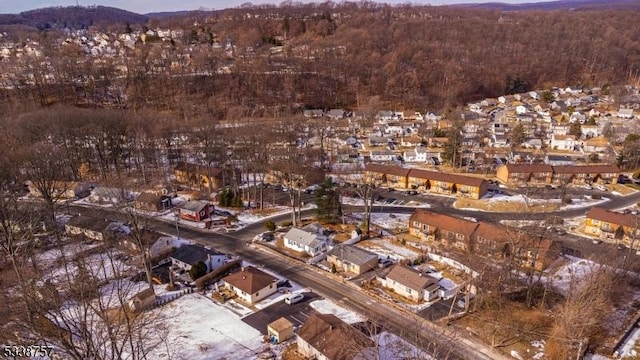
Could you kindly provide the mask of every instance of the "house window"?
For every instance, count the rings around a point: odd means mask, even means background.
[[[412,294],[412,289],[408,287],[406,287],[406,290],[408,294]]]
[[[256,292],[255,296],[257,296],[255,297],[259,296],[259,292],[260,291]]]

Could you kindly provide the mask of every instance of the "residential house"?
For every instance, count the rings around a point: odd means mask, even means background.
[[[335,120],[342,119],[345,117],[346,113],[346,111],[342,109],[331,109],[324,115],[331,119]]]
[[[180,218],[191,221],[200,221],[208,219],[212,215],[214,211],[214,205],[207,201],[197,201],[186,201],[177,205],[176,207],[178,210],[178,214]]]
[[[640,245],[637,240],[640,233],[640,219],[637,215],[620,213],[593,206],[586,214],[585,223],[585,233],[595,236],[605,241],[613,243],[620,243],[635,249],[639,249]]]
[[[365,359],[373,358],[375,354],[373,348],[375,344],[371,339],[367,337],[359,330],[346,323],[333,314],[321,314],[317,313],[310,316],[298,330],[297,343],[297,352],[301,354],[304,358],[322,360],[342,360]]]
[[[148,288],[140,292],[135,295],[130,299],[128,304],[130,309],[134,311],[142,311],[150,308],[154,306],[156,302],[156,296],[155,292],[153,288]]]
[[[225,288],[234,292],[240,299],[249,304],[254,304],[271,295],[277,291],[277,278],[262,271],[252,266],[247,266],[238,271],[227,276],[222,279]]]
[[[398,159],[398,155],[395,153],[391,151],[370,151],[370,157],[371,161],[382,162],[389,162],[394,161]]]
[[[180,163],[174,168],[174,172],[177,182],[191,186],[198,189],[207,189],[216,190],[221,188],[228,184],[230,179],[232,178],[232,174],[225,174],[229,176],[224,176],[223,172],[220,168],[187,163]]]
[[[553,167],[549,165],[537,164],[508,164],[497,167],[496,176],[502,183],[509,184],[548,184],[551,182],[553,174]]]
[[[545,164],[553,166],[564,165],[575,165],[575,161],[573,160],[571,156],[565,155],[557,155],[547,154],[544,159]]]
[[[51,194],[54,199],[67,199],[82,198],[88,196],[90,193],[90,186],[88,183],[84,183],[61,181],[56,181],[51,184],[52,189]],[[37,186],[36,187],[32,181],[27,181],[26,184],[30,195],[36,197],[41,197],[42,195],[40,191]]]
[[[414,236],[427,241],[442,242],[443,244],[453,246],[464,250],[468,249],[473,234],[479,223],[463,219],[422,209],[418,209],[409,217],[409,233]]]
[[[553,177],[552,182],[558,184],[589,184],[593,183],[614,184],[616,183],[620,173],[619,169],[616,165],[600,164],[592,164],[594,165],[572,166],[553,166]]]
[[[284,235],[284,246],[295,251],[306,253],[312,256],[316,256],[326,251],[329,244],[329,240],[326,236],[319,234],[309,232],[293,227]]]
[[[387,146],[390,140],[386,137],[378,136],[370,136],[368,139],[369,146],[374,147],[383,146]]]
[[[437,299],[440,288],[437,279],[427,274],[425,274],[406,265],[400,264],[395,264],[384,278],[384,287],[392,290],[397,294],[415,302],[430,302]]]
[[[359,275],[377,267],[379,257],[376,254],[352,245],[345,245],[341,244],[334,247],[327,252],[327,262],[338,270],[358,275]]]
[[[127,228],[116,222],[105,219],[86,216],[75,216],[68,221],[65,225],[65,231],[69,236],[80,235],[92,240],[103,241],[112,240],[116,238],[127,234],[128,230]]]
[[[589,153],[606,153],[609,148],[609,141],[603,136],[599,136],[601,137],[596,137],[590,138],[583,142],[582,147],[584,152]]]
[[[184,244],[177,249],[170,257],[173,267],[188,271],[195,265],[201,262],[207,266],[207,273],[216,269],[226,263],[228,256],[220,252],[197,245],[188,244]]]
[[[307,110],[303,110],[303,116],[307,118],[316,118],[323,117],[324,115],[324,111],[321,109],[305,109]]]
[[[134,202],[134,206],[136,209],[154,212],[167,210],[171,208],[171,198],[170,196],[155,192],[143,192],[137,196]]]
[[[99,186],[94,189],[91,193],[88,198],[89,201],[99,203],[104,203],[119,204],[123,202],[127,202],[133,200],[133,194],[129,190],[118,188]]]
[[[577,144],[575,135],[559,135],[553,134],[550,143],[550,147],[555,150],[561,150],[574,151]]]
[[[620,108],[617,113],[617,117],[619,118],[628,119],[633,119],[634,117],[633,108],[626,108],[620,107]]]
[[[407,188],[407,179],[410,169],[387,165],[371,164],[367,164],[365,168],[365,177],[373,181],[376,185],[395,188]]]
[[[488,189],[488,182],[482,178],[457,174],[453,174],[419,169],[410,169],[407,175],[407,184],[404,188],[409,188],[421,190],[428,190],[435,193],[453,195],[461,197],[466,197],[476,199],[483,197],[486,193]]]

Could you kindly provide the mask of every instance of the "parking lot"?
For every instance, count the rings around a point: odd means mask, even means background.
[[[301,326],[315,311],[309,304],[313,301],[321,299],[320,295],[310,292],[304,292],[304,299],[300,302],[290,305],[285,303],[284,300],[275,303],[261,310],[243,318],[242,321],[257,330],[263,334],[267,334],[267,325],[283,316],[294,324],[294,326]]]

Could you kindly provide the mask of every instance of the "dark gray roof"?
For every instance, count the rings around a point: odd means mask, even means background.
[[[190,211],[198,212],[204,208],[210,203],[206,201],[187,201],[182,203],[177,206],[180,209],[182,209]]]
[[[377,259],[378,255],[366,250],[350,245],[337,245],[327,253],[327,256],[335,256],[339,259],[353,264],[360,265],[364,264],[373,259]]]
[[[203,262],[207,261],[208,255],[224,255],[224,254],[215,250],[208,249],[197,245],[192,245],[183,245],[179,248],[176,251],[171,257],[182,262],[190,265],[194,265],[201,261]]]
[[[75,216],[69,220],[66,224],[69,226],[85,229],[98,232],[103,232],[112,221],[100,218],[96,218],[87,216]]]

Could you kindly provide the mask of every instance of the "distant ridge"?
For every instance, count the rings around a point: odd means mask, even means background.
[[[540,11],[565,10],[640,10],[640,0],[557,0],[559,1],[537,2],[514,4],[509,4],[500,2],[482,3],[469,3],[450,5],[452,7],[461,7],[488,10],[507,11],[529,11],[536,10]]]
[[[19,14],[0,14],[0,25],[24,25],[41,29],[65,28],[78,29],[87,28],[93,24],[102,23],[143,24],[148,21],[149,17],[113,7],[101,6],[93,6],[89,7],[79,6],[71,6],[69,7],[51,7],[32,10],[23,12]]]

